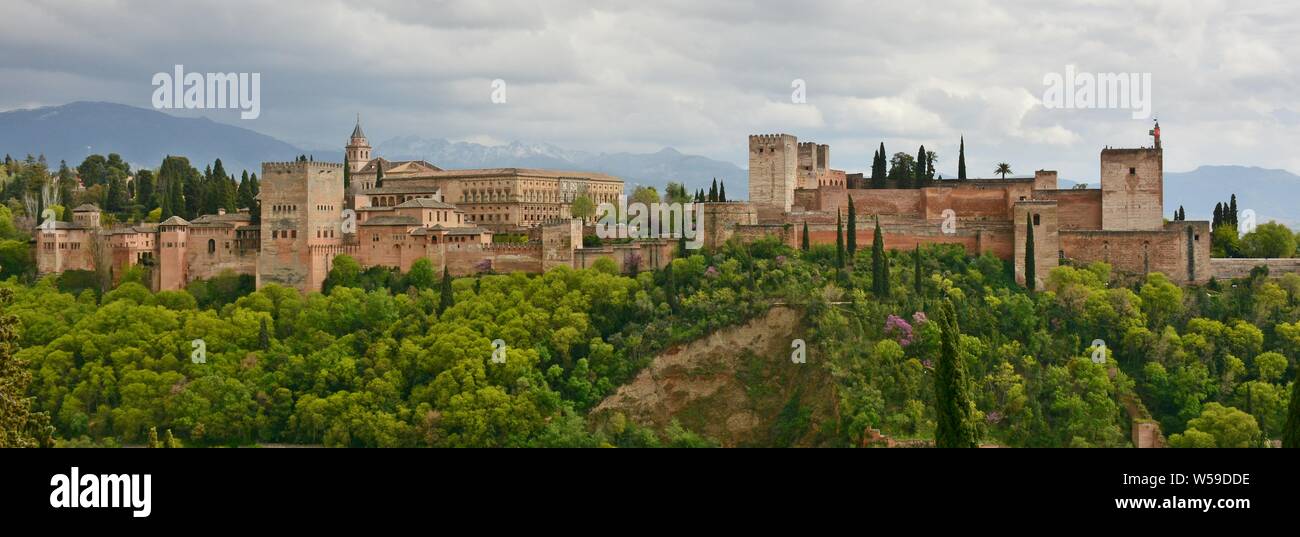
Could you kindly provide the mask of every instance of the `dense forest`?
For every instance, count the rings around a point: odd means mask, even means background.
[[[818,246],[791,248],[772,240],[687,253],[664,270],[627,275],[605,261],[590,269],[452,278],[423,261],[404,274],[385,267],[364,268],[346,256],[336,259],[323,292],[306,295],[273,285],[255,291],[251,277],[228,274],[192,282],[182,291],[150,292],[148,267],[133,267],[113,286],[99,274],[76,271],[37,279],[27,230],[47,211],[66,220],[71,203],[100,203],[107,225],[255,205],[256,175],[238,181],[217,162],[200,173],[181,157],[168,157],[158,170],[132,170],[115,155],[91,155],[75,169],[87,188],[78,190],[68,165],[51,174],[42,158],[6,159],[0,178],[6,203],[0,206],[0,372],[0,445],[247,445],[277,443],[349,446],[708,446],[720,443],[676,423],[658,428],[623,418],[593,420],[589,411],[666,349],[763,315],[773,303],[794,305],[806,319],[809,364],[833,375],[836,417],[828,422],[787,419],[782,437],[816,438],[815,445],[862,446],[870,431],[943,445],[1127,446],[1134,420],[1155,420],[1174,447],[1294,445],[1300,424],[1294,385],[1300,349],[1300,275],[1271,278],[1262,268],[1246,279],[1179,288],[1158,272],[1144,276],[1114,274],[1106,264],[1060,267],[1045,277],[1046,290],[1031,293],[1013,282],[1009,263],[990,256],[970,257],[957,247],[933,246],[910,252],[885,251],[879,242],[858,250],[852,205],[846,241]],[[1215,255],[1291,255],[1296,237],[1282,225],[1264,223],[1238,239],[1235,198],[1215,209]],[[873,165],[873,181],[889,176],[882,146]],[[695,199],[726,200],[720,184]],[[676,184],[665,193],[672,199],[692,197]],[[659,197],[651,188],[638,188],[635,199]],[[787,416],[806,416],[792,399]]]
[[[623,419],[594,421],[587,412],[668,347],[760,315],[775,301],[796,306],[807,319],[808,365],[827,368],[834,375],[838,417],[815,425],[820,446],[858,446],[871,428],[902,439],[940,439],[955,407],[967,443],[1019,446],[1127,447],[1132,414],[1157,420],[1174,447],[1264,447],[1295,429],[1293,384],[1300,347],[1300,275],[1270,278],[1261,270],[1248,279],[1181,288],[1157,272],[1143,277],[1115,274],[1104,264],[1058,268],[1046,277],[1046,290],[1030,293],[1012,281],[1009,263],[988,255],[970,258],[959,247],[935,246],[904,252],[847,245],[793,249],[773,240],[687,254],[663,270],[625,276],[606,261],[586,270],[556,269],[543,275],[495,274],[451,278],[420,261],[406,275],[381,267],[365,269],[346,257],[336,260],[324,293],[302,294],[272,285],[257,290],[234,274],[194,283],[184,291],[151,292],[132,274],[108,292],[77,284],[77,273],[4,283],[5,363],[26,365],[30,413],[18,427],[40,440],[63,446],[154,444],[160,434],[188,447],[280,443],[338,446],[712,446],[719,442],[678,425],[657,429]]]

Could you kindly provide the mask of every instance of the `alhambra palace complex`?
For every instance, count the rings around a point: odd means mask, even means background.
[[[590,224],[569,217],[572,203],[578,196],[616,204],[625,187],[622,179],[595,173],[525,169],[444,170],[424,161],[390,161],[373,156],[359,121],[346,145],[346,163],[305,162],[263,163],[260,194],[261,222],[256,225],[248,213],[204,215],[190,222],[176,216],[159,223],[101,229],[99,209],[91,204],[75,208],[73,222],[36,230],[39,273],[95,269],[97,257],[118,277],[131,265],[147,264],[156,290],[182,289],[189,281],[229,272],[255,275],[258,287],[272,283],[309,291],[319,290],[335,256],[348,253],[365,266],[390,266],[405,270],[422,257],[458,276],[486,271],[538,273],[557,266],[588,267],[598,258],[608,258],[626,272],[663,267],[677,251],[676,239],[651,239],[598,247],[583,247],[582,236],[593,234]],[[1039,171],[1031,178],[938,180],[923,188],[849,188],[866,183],[862,176],[829,168],[829,146],[798,142],[795,136],[784,134],[749,136],[749,202],[704,203],[703,239],[707,249],[733,238],[744,241],[775,235],[796,248],[805,223],[812,243],[835,243],[837,216],[846,217],[849,196],[858,210],[857,244],[869,244],[878,217],[887,249],[910,249],[918,243],[956,243],[974,255],[986,252],[1014,261],[1016,278],[1024,284],[1027,221],[1034,227],[1037,286],[1063,260],[1109,262],[1116,271],[1138,274],[1158,271],[1181,283],[1244,275],[1258,260],[1210,260],[1210,224],[1205,221],[1164,222],[1162,150],[1157,130],[1153,147],[1101,150],[1100,189],[1059,189],[1055,171]],[[493,243],[493,233],[527,234],[527,243]],[[355,211],[355,226],[342,219],[345,208]],[[344,166],[351,172],[351,186],[344,189]],[[1272,259],[1281,271],[1296,268]]]

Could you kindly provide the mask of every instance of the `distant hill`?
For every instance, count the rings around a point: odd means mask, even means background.
[[[91,153],[106,154],[117,153],[133,167],[157,167],[167,155],[185,155],[199,169],[220,157],[226,170],[237,173],[241,170],[259,171],[261,162],[290,160],[303,152],[292,145],[248,129],[215,122],[205,118],[181,118],[155,110],[104,102],[76,102],[65,105],[0,113],[0,151],[20,159],[29,154],[44,154],[53,168],[63,159],[73,168]]]
[[[1201,166],[1190,172],[1165,172],[1165,213],[1170,216],[1181,204],[1185,209],[1189,219],[1210,221],[1215,203],[1228,201],[1233,193],[1237,195],[1239,211],[1254,210],[1258,224],[1276,220],[1295,229],[1300,222],[1300,177],[1286,170],[1230,165]]]
[[[201,118],[180,118],[156,110],[105,102],[76,102],[64,105],[0,113],[0,151],[19,159],[29,154],[44,154],[53,168],[62,159],[75,167],[89,154],[119,153],[133,168],[158,166],[166,155],[185,155],[199,169],[220,157],[226,169],[236,173],[244,169],[258,171],[262,162],[291,160],[301,154],[341,156],[342,148],[323,150],[304,149],[254,131]],[[747,194],[745,171],[730,163],[684,154],[670,148],[653,153],[593,153],[566,150],[549,144],[528,144],[516,142],[499,147],[406,135],[377,144],[375,154],[392,160],[425,159],[445,169],[497,167],[532,167],[608,173],[622,178],[631,186],[638,183],[657,187],[661,192],[668,181],[683,181],[689,189],[706,188],[714,177],[731,184],[730,198],[741,199]]]
[[[714,177],[732,186],[728,198],[743,199],[747,196],[747,172],[733,164],[704,157],[684,154],[672,148],[666,148],[654,153],[594,153],[568,150],[549,144],[528,144],[517,142],[501,146],[487,146],[479,144],[409,136],[390,139],[376,145],[375,153],[390,159],[424,159],[446,169],[493,167],[524,167],[562,169],[605,173],[624,178],[630,191],[634,184],[655,186],[661,192],[669,181],[683,182],[691,193],[700,187],[707,191]]]

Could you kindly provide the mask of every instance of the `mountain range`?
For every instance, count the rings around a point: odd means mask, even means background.
[[[181,118],[155,110],[104,102],[76,102],[65,105],[0,112],[0,151],[21,159],[28,154],[45,155],[52,168],[62,159],[75,168],[87,155],[117,153],[134,167],[157,167],[167,155],[186,155],[194,166],[201,168],[220,158],[228,171],[258,171],[262,162],[291,160],[302,154],[330,155],[324,159],[337,159],[344,148],[306,149],[248,129],[199,118]],[[567,150],[552,145],[515,142],[500,147],[430,138],[407,136],[394,138],[376,144],[374,154],[392,160],[423,159],[445,169],[496,167],[529,167],[606,173],[623,178],[631,188],[637,184],[656,186],[661,190],[668,181],[683,182],[690,191],[707,187],[714,177],[733,184],[732,192],[743,195],[746,172],[732,163],[682,153],[669,147],[653,153],[595,153]]]
[[[220,157],[226,170],[260,170],[260,162],[291,160],[301,154],[328,154],[335,159],[343,148],[308,150],[248,129],[199,118],[184,118],[149,109],[105,102],[75,102],[66,105],[0,112],[0,151],[21,159],[29,154],[44,154],[53,168],[61,159],[76,167],[89,153],[118,153],[134,167],[157,167],[166,155],[184,155],[199,169]],[[741,200],[746,194],[746,171],[734,164],[665,148],[653,153],[599,153],[569,150],[551,144],[514,142],[497,146],[404,135],[377,143],[375,153],[391,160],[423,159],[445,169],[497,167],[525,167],[600,172],[622,177],[630,189],[637,184],[654,186],[662,191],[668,181],[683,182],[689,191],[708,187],[714,177],[732,185],[728,197]],[[1240,210],[1253,209],[1260,224],[1274,219],[1294,227],[1300,223],[1300,177],[1285,170],[1216,164],[1184,172],[1165,172],[1165,214],[1170,217],[1178,206],[1184,206],[1190,219],[1209,219],[1215,203],[1228,200],[1235,192]],[[1062,189],[1075,183],[1062,179]]]

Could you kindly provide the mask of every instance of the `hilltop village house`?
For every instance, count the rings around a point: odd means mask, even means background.
[[[365,266],[389,266],[405,271],[421,257],[457,276],[482,272],[541,272],[557,266],[587,267],[603,256],[627,272],[663,267],[676,254],[676,240],[653,239],[587,248],[582,240],[592,229],[569,215],[576,198],[615,203],[624,190],[623,180],[605,174],[512,168],[445,171],[425,161],[391,161],[373,156],[359,121],[347,142],[345,163],[295,162],[263,164],[259,197],[261,221],[255,223],[247,213],[204,215],[190,222],[175,216],[160,223],[100,228],[100,210],[91,204],[75,207],[73,222],[57,222],[36,230],[38,270],[43,274],[103,268],[117,278],[132,265],[148,266],[155,290],[178,289],[195,279],[212,277],[225,271],[255,275],[259,287],[271,282],[307,291],[319,290],[335,256],[348,253]],[[878,217],[887,249],[909,249],[919,243],[958,243],[970,254],[990,253],[1013,262],[1017,280],[1024,283],[1027,229],[1033,226],[1036,286],[1062,261],[1110,263],[1117,271],[1136,274],[1158,271],[1181,283],[1203,282],[1214,276],[1240,276],[1256,264],[1273,264],[1275,270],[1297,271],[1294,260],[1210,260],[1210,223],[1202,221],[1163,221],[1163,153],[1157,130],[1153,147],[1101,150],[1100,189],[1059,189],[1055,171],[1039,170],[1031,178],[940,180],[919,188],[866,188],[863,176],[829,168],[829,146],[801,142],[787,134],[749,136],[749,202],[705,203],[702,244],[710,249],[730,239],[749,241],[772,235],[795,247],[806,223],[812,243],[835,243],[836,218],[846,218],[849,197],[856,205],[858,244],[869,244]],[[493,241],[498,234],[524,235],[527,241]],[[345,166],[352,180],[344,187]]]

